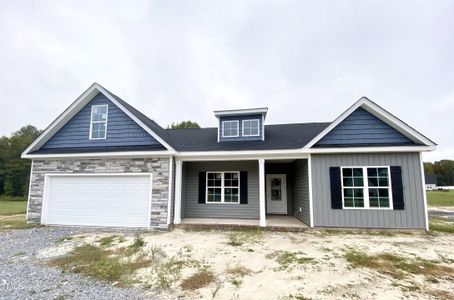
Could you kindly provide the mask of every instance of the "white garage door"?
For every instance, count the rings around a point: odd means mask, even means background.
[[[50,175],[46,176],[42,221],[45,224],[100,226],[137,227],[149,227],[151,191],[151,174],[141,175],[70,175],[58,176]]]

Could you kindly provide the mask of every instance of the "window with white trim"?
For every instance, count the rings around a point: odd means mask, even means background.
[[[91,107],[90,135],[89,136],[90,139],[105,139],[106,137],[107,129],[108,109],[108,105],[95,105]]]
[[[245,136],[259,136],[259,125],[260,123],[258,119],[249,119],[247,120],[243,120],[242,123],[242,135]]]
[[[239,203],[239,190],[240,186],[239,179],[239,171],[231,171],[227,172],[206,172],[206,203]]]
[[[222,136],[225,137],[238,137],[239,135],[239,122],[238,120],[235,120],[231,121],[222,121]]]
[[[390,180],[390,173],[389,166],[383,166],[381,167],[342,167],[342,192],[343,208],[392,209],[392,194]]]

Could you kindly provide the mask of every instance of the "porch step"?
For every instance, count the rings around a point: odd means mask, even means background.
[[[258,229],[266,231],[287,232],[302,232],[310,228],[306,226],[277,226],[273,225],[265,227],[261,227],[257,225],[237,224],[217,224],[195,223],[184,223],[182,224],[177,224],[173,225],[174,228],[178,228],[186,230],[200,231],[207,230],[239,230]]]

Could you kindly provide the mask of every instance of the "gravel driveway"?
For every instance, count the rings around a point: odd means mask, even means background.
[[[42,227],[23,230],[13,230],[0,232],[0,299],[124,299],[150,299],[141,290],[130,288],[126,289],[120,288],[92,279],[69,273],[64,273],[59,270],[43,266],[36,257],[37,251],[53,246],[61,238],[92,231],[95,229],[64,228],[54,227]]]

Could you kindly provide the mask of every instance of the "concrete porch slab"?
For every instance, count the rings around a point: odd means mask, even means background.
[[[181,224],[175,226],[187,229],[220,229],[229,230],[253,228],[260,228],[264,230],[279,231],[303,231],[309,228],[308,226],[296,218],[291,216],[287,216],[267,215],[267,227],[259,227],[259,219],[228,219],[206,218],[183,218]]]

